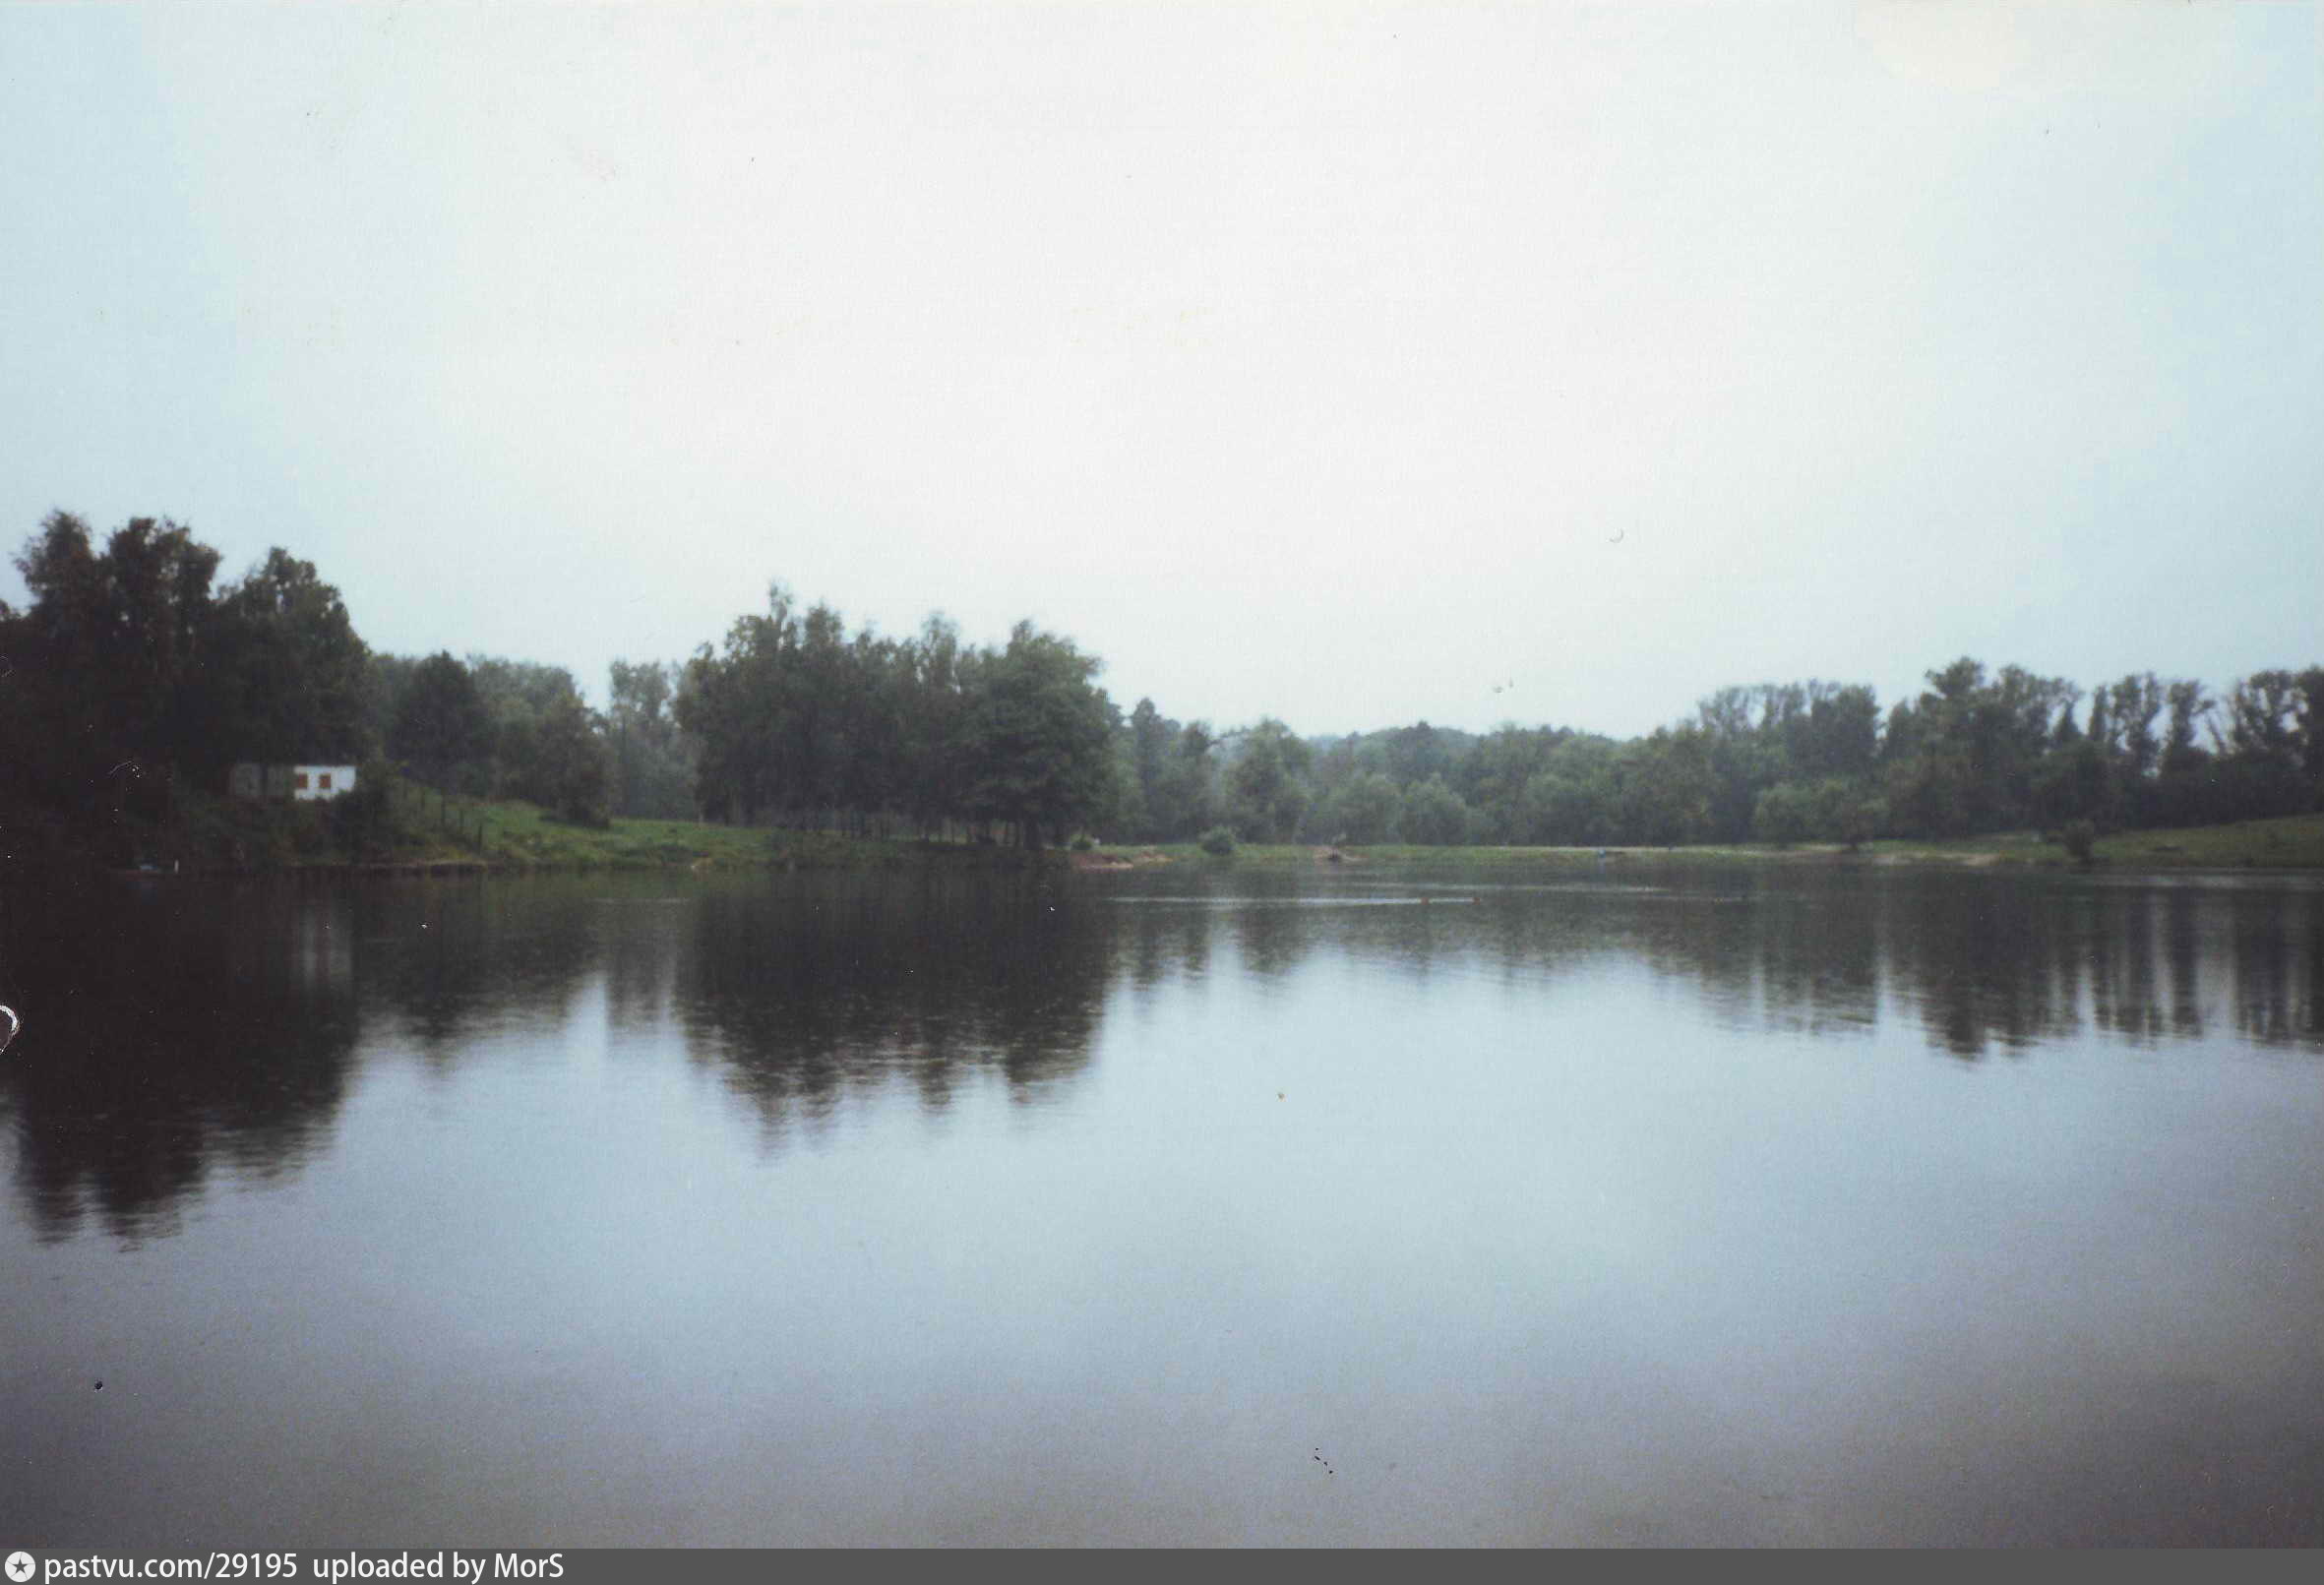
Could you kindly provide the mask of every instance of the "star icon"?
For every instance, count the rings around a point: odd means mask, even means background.
[[[31,1578],[35,1567],[33,1558],[27,1553],[20,1551],[9,1555],[5,1566],[8,1578],[20,1585]]]

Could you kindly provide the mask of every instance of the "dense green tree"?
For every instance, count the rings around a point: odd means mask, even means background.
[[[1716,789],[1708,736],[1698,727],[1690,724],[1658,730],[1640,742],[1627,746],[1618,759],[1617,776],[1625,840],[1655,845],[1682,845],[1706,840],[1713,831],[1713,796]]]
[[[2039,762],[2033,776],[2033,811],[2044,829],[2055,829],[2076,819],[2113,824],[2118,801],[2118,784],[2098,742],[2080,736],[2059,746]]]
[[[681,668],[666,662],[631,662],[618,658],[610,664],[606,730],[614,760],[610,795],[613,812],[630,817],[679,819],[694,816],[694,742],[679,726],[674,708]]]
[[[1128,772],[1125,802],[1133,813],[1127,832],[1141,841],[1152,841],[1169,834],[1167,819],[1172,803],[1169,771],[1177,724],[1165,718],[1150,698],[1141,698],[1131,713],[1127,728]]]
[[[1843,842],[1852,850],[1878,834],[1888,816],[1883,802],[1869,792],[1866,779],[1854,777],[1829,777],[1812,785],[1812,834],[1820,840]]]
[[[1461,794],[1477,821],[1484,840],[1499,843],[1519,843],[1531,840],[1527,790],[1532,781],[1546,772],[1565,734],[1550,728],[1528,728],[1507,724],[1470,746],[1448,783]]]
[[[449,790],[458,772],[485,759],[492,751],[492,723],[467,667],[446,651],[417,662],[398,703],[388,742],[388,752],[421,781],[442,791]]]
[[[966,723],[969,704],[964,674],[965,654],[956,627],[942,615],[931,615],[903,653],[905,712],[902,731],[905,785],[899,802],[925,832],[940,830],[948,822],[963,817],[966,807]]]
[[[243,580],[226,588],[219,602],[213,684],[230,727],[226,735],[232,758],[273,764],[305,761],[353,762],[368,756],[377,746],[369,713],[370,653],[355,631],[337,590],[321,579],[314,565],[275,547]]]
[[[0,696],[0,790],[51,809],[85,831],[113,825],[125,818],[167,819],[181,784],[221,785],[237,730],[215,667],[220,626],[212,588],[219,555],[168,519],[135,518],[111,533],[99,553],[83,519],[62,511],[51,513],[16,560],[32,602],[22,614],[0,605],[0,653],[9,657]],[[129,857],[125,834],[116,856]]]
[[[799,630],[788,589],[778,581],[769,586],[767,612],[739,617],[730,627],[719,652],[704,644],[688,663],[675,705],[680,724],[702,744],[698,762],[698,800],[714,818],[752,823],[763,810],[794,808],[802,804],[803,778],[792,750],[796,733],[791,722]]]
[[[2303,774],[2324,798],[2324,666],[2311,665],[2299,672],[2294,679],[2297,691],[2296,723]]]
[[[1863,778],[1871,774],[1876,763],[1880,715],[1874,691],[1866,686],[1810,682],[1808,711],[1803,751],[1797,756],[1796,773],[1812,778]]]
[[[1521,839],[1527,842],[1554,845],[1607,846],[1632,840],[1622,822],[1620,768],[1622,749],[1611,739],[1587,734],[1568,734],[1556,745],[1541,774],[1529,779],[1523,796]]]
[[[1968,831],[2014,828],[2036,818],[2035,771],[2053,744],[2055,717],[2073,703],[2073,685],[2007,666],[1989,679],[1981,662],[1965,657],[1927,675],[1929,687],[1911,708],[1892,712],[1886,758],[1888,804],[1903,828],[1916,834],[1950,835]]]
[[[565,667],[471,653],[465,663],[490,724],[490,747],[481,768],[484,774],[472,791],[556,807],[561,798],[547,759],[550,751],[544,737],[553,714],[569,719],[576,706],[587,713],[575,678]]]
[[[2297,721],[2300,696],[2298,683],[2291,671],[2269,669],[2235,681],[2226,701],[2225,749],[2232,756],[2275,769],[2295,773],[2301,766],[2302,756]]]
[[[1321,806],[1319,834],[1332,841],[1354,844],[1374,844],[1391,840],[1404,800],[1393,782],[1381,771],[1358,772],[1324,798]]]
[[[2214,703],[2203,684],[2192,680],[2174,680],[2166,689],[2169,717],[2167,734],[2160,764],[2166,774],[2184,774],[2200,771],[2211,758],[2198,741],[2199,732],[2214,710]]]
[[[206,673],[217,629],[210,591],[219,555],[168,519],[135,518],[111,534],[101,555],[92,550],[85,522],[62,511],[52,513],[16,562],[34,604],[11,629],[12,668],[31,713],[59,735],[50,765],[85,797],[104,785],[118,792],[134,779],[154,785],[180,764],[222,769],[227,750],[220,737],[222,706]]]
[[[572,692],[553,700],[542,714],[534,733],[536,762],[528,773],[544,804],[568,821],[600,827],[609,823],[608,785],[608,752],[602,718]]]
[[[1227,773],[1230,818],[1240,837],[1247,841],[1273,842],[1289,840],[1297,834],[1311,799],[1303,780],[1312,766],[1312,750],[1278,719],[1263,718],[1243,737]]]
[[[1384,763],[1380,766],[1401,789],[1433,776],[1442,776],[1453,769],[1454,750],[1447,736],[1424,719],[1410,726],[1395,729],[1385,734],[1383,745]]]
[[[2164,690],[2152,672],[2126,675],[2111,688],[2111,715],[2118,738],[2121,771],[2129,783],[2143,783],[2159,769],[2162,746],[2153,729],[2165,703]]]
[[[2278,668],[2252,674],[2233,683],[2223,705],[2224,725],[2214,725],[2220,763],[2199,807],[2200,817],[2214,820],[2301,814],[2317,807],[2320,789],[2309,767],[2317,757],[2306,733],[2315,708],[2307,690],[2313,672],[2299,674]]]
[[[1769,787],[1758,796],[1754,813],[1752,834],[1759,840],[1787,846],[1808,838],[1816,824],[1814,799],[1808,787],[1803,783],[1788,782]]]
[[[1003,650],[981,654],[971,672],[965,724],[966,801],[971,816],[1010,826],[1024,845],[1039,846],[1107,807],[1113,798],[1111,742],[1117,711],[1093,680],[1102,663],[1066,640],[1020,621]]]
[[[1425,845],[1454,845],[1468,840],[1469,809],[1459,793],[1449,786],[1440,774],[1434,774],[1425,780],[1405,789],[1397,827],[1405,841]]]

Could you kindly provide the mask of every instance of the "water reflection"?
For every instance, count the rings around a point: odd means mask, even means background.
[[[1543,985],[1610,961],[1636,962],[1693,994],[1723,1022],[1819,1037],[1870,1033],[1885,1015],[1917,1021],[1932,1047],[1965,1059],[2025,1052],[2093,1028],[2142,1043],[2200,1038],[2220,1022],[2254,1044],[2324,1045],[2317,987],[2324,982],[2324,888],[2306,881],[2099,884],[2071,877],[1865,870],[1705,872],[1645,884],[1371,880],[1334,889],[1298,877],[1235,876],[1206,897],[1179,879],[1164,892],[1118,885],[1113,898],[1131,923],[1130,978],[1140,988],[1161,982],[1173,963],[1203,964],[1214,941],[1234,947],[1237,971],[1264,982],[1290,974],[1322,951],[1423,984],[1491,970],[1504,982]]]
[[[688,912],[683,934],[656,935],[671,953],[671,997],[696,1058],[720,1061],[772,1124],[790,1116],[825,1119],[849,1095],[907,1078],[930,1113],[943,1113],[965,1071],[995,1070],[1018,1104],[1055,1099],[1088,1061],[1112,963],[1111,916],[1064,886],[1018,876],[985,879],[860,880],[787,883],[776,893],[714,891]]]
[[[39,1237],[51,1241],[70,1237],[89,1219],[130,1242],[176,1229],[176,1207],[222,1167],[259,1181],[293,1172],[328,1128],[344,1096],[356,1027],[352,897],[259,890],[213,891],[156,884],[116,894],[11,895],[0,917],[0,998],[28,1010],[28,1024],[0,1074],[0,1105],[13,1128],[17,1184]]]
[[[1115,988],[1140,1003],[1219,972],[1262,991],[1324,961],[1459,996],[1490,986],[1553,994],[1561,979],[1626,965],[1680,991],[1718,1022],[1820,1039],[1862,1038],[1889,1017],[1915,1022],[1932,1047],[1963,1060],[2027,1053],[2089,1029],[2146,1048],[2227,1032],[2256,1047],[2324,1047],[2324,889],[2312,884],[2095,883],[2068,877],[1904,875],[1868,870],[1675,875],[1640,884],[1193,873],[1117,878],[790,878],[709,885],[660,880],[414,883],[338,887],[145,884],[8,900],[0,912],[0,995],[29,1018],[0,1074],[20,1194],[42,1238],[67,1238],[90,1219],[127,1240],[170,1230],[176,1208],[221,1170],[256,1181],[292,1173],[330,1138],[359,1044],[449,1071],[505,1034],[527,1036],[571,1022],[601,985],[605,1026],[641,1040],[672,1033],[773,1125],[826,1123],[856,1098],[905,1085],[932,1118],[985,1074],[1016,1105],[1059,1105],[1088,1066]]]
[[[2128,884],[2075,877],[1788,870],[1596,878],[1275,874],[1189,867],[1175,874],[1039,878],[576,878],[338,887],[169,885],[0,904],[0,995],[29,1015],[0,1068],[0,1458],[15,1475],[4,1507],[38,1544],[162,1546],[219,1523],[316,1546],[444,1524],[494,1545],[865,1541],[2316,1541],[2324,1347],[2316,1341],[2320,891],[2314,884]]]
[[[566,884],[468,879],[443,883],[391,883],[358,890],[362,1003],[373,1033],[421,1052],[433,1065],[449,1066],[479,1036],[495,1030],[535,1028],[558,1019],[603,949],[598,911],[587,888]]]

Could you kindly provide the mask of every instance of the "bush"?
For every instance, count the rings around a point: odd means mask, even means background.
[[[1224,858],[1233,856],[1237,849],[1237,839],[1232,828],[1225,825],[1217,825],[1203,832],[1198,839],[1198,844],[1203,852],[1214,857]]]
[[[1784,848],[1806,838],[1814,824],[1817,812],[1814,797],[1806,787],[1796,783],[1780,783],[1761,792],[1755,803],[1752,829],[1758,839]]]
[[[1465,801],[1437,774],[1406,789],[1400,824],[1406,841],[1422,845],[1456,845],[1469,836],[1469,811]]]
[[[2060,841],[2077,863],[2088,864],[2092,860],[2097,831],[2092,821],[2080,818],[2067,823],[2060,834]]]
[[[1097,845],[1096,841],[1090,836],[1085,833],[1074,836],[1070,845],[1072,852],[1088,852],[1093,850]]]

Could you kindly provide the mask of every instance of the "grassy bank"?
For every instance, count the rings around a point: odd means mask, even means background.
[[[600,828],[567,823],[528,803],[454,801],[448,819],[426,798],[405,792],[384,801],[367,824],[321,804],[272,805],[187,797],[169,825],[120,822],[100,829],[30,822],[15,827],[2,869],[179,867],[190,873],[398,868],[626,870],[865,870],[937,866],[977,869],[1064,865],[1105,869],[1166,862],[1191,867],[1327,867],[1311,844],[1251,844],[1221,859],[1191,843],[1106,847],[1080,854],[709,824],[679,821],[619,819]],[[1927,865],[2075,868],[2064,847],[2030,832],[1937,841],[1880,839],[1852,852],[1835,845],[1739,845],[1606,849],[1561,847],[1382,845],[1345,848],[1338,868],[1399,867],[1448,871],[1523,868],[1555,870],[1786,863]],[[2094,867],[2123,871],[2190,869],[2324,869],[2324,814],[2212,826],[2118,833],[2097,841]]]
[[[933,843],[911,838],[853,837],[835,832],[723,826],[683,821],[616,819],[603,828],[572,824],[526,803],[499,802],[481,806],[482,858],[494,868],[648,869],[654,868],[836,870],[926,867],[1009,868],[1064,862],[1064,855],[956,843]]]
[[[1882,839],[1852,852],[1837,845],[1802,844],[1783,848],[1763,843],[1671,848],[1624,848],[1380,845],[1342,849],[1343,863],[1360,867],[1424,867],[1442,870],[1526,868],[1595,870],[1599,865],[1646,867],[1673,865],[1793,863],[1865,863],[2071,868],[2077,863],[2064,847],[2028,831],[1938,841]],[[2093,867],[2125,870],[2217,869],[2324,869],[2324,814],[2202,827],[2125,832],[2098,839]],[[1189,843],[1099,849],[1102,857],[1128,861],[1142,852],[1158,854],[1179,865],[1325,866],[1317,847],[1307,844],[1250,844],[1222,860]]]
[[[616,819],[601,828],[565,822],[529,802],[453,799],[441,808],[434,795],[400,783],[367,803],[262,803],[181,792],[167,820],[95,813],[76,821],[60,815],[9,823],[0,875],[113,870],[191,874],[228,874],[398,870],[857,870],[912,868],[1011,869],[1065,864],[1066,854],[900,838],[853,838],[833,832],[723,826],[683,821]]]

